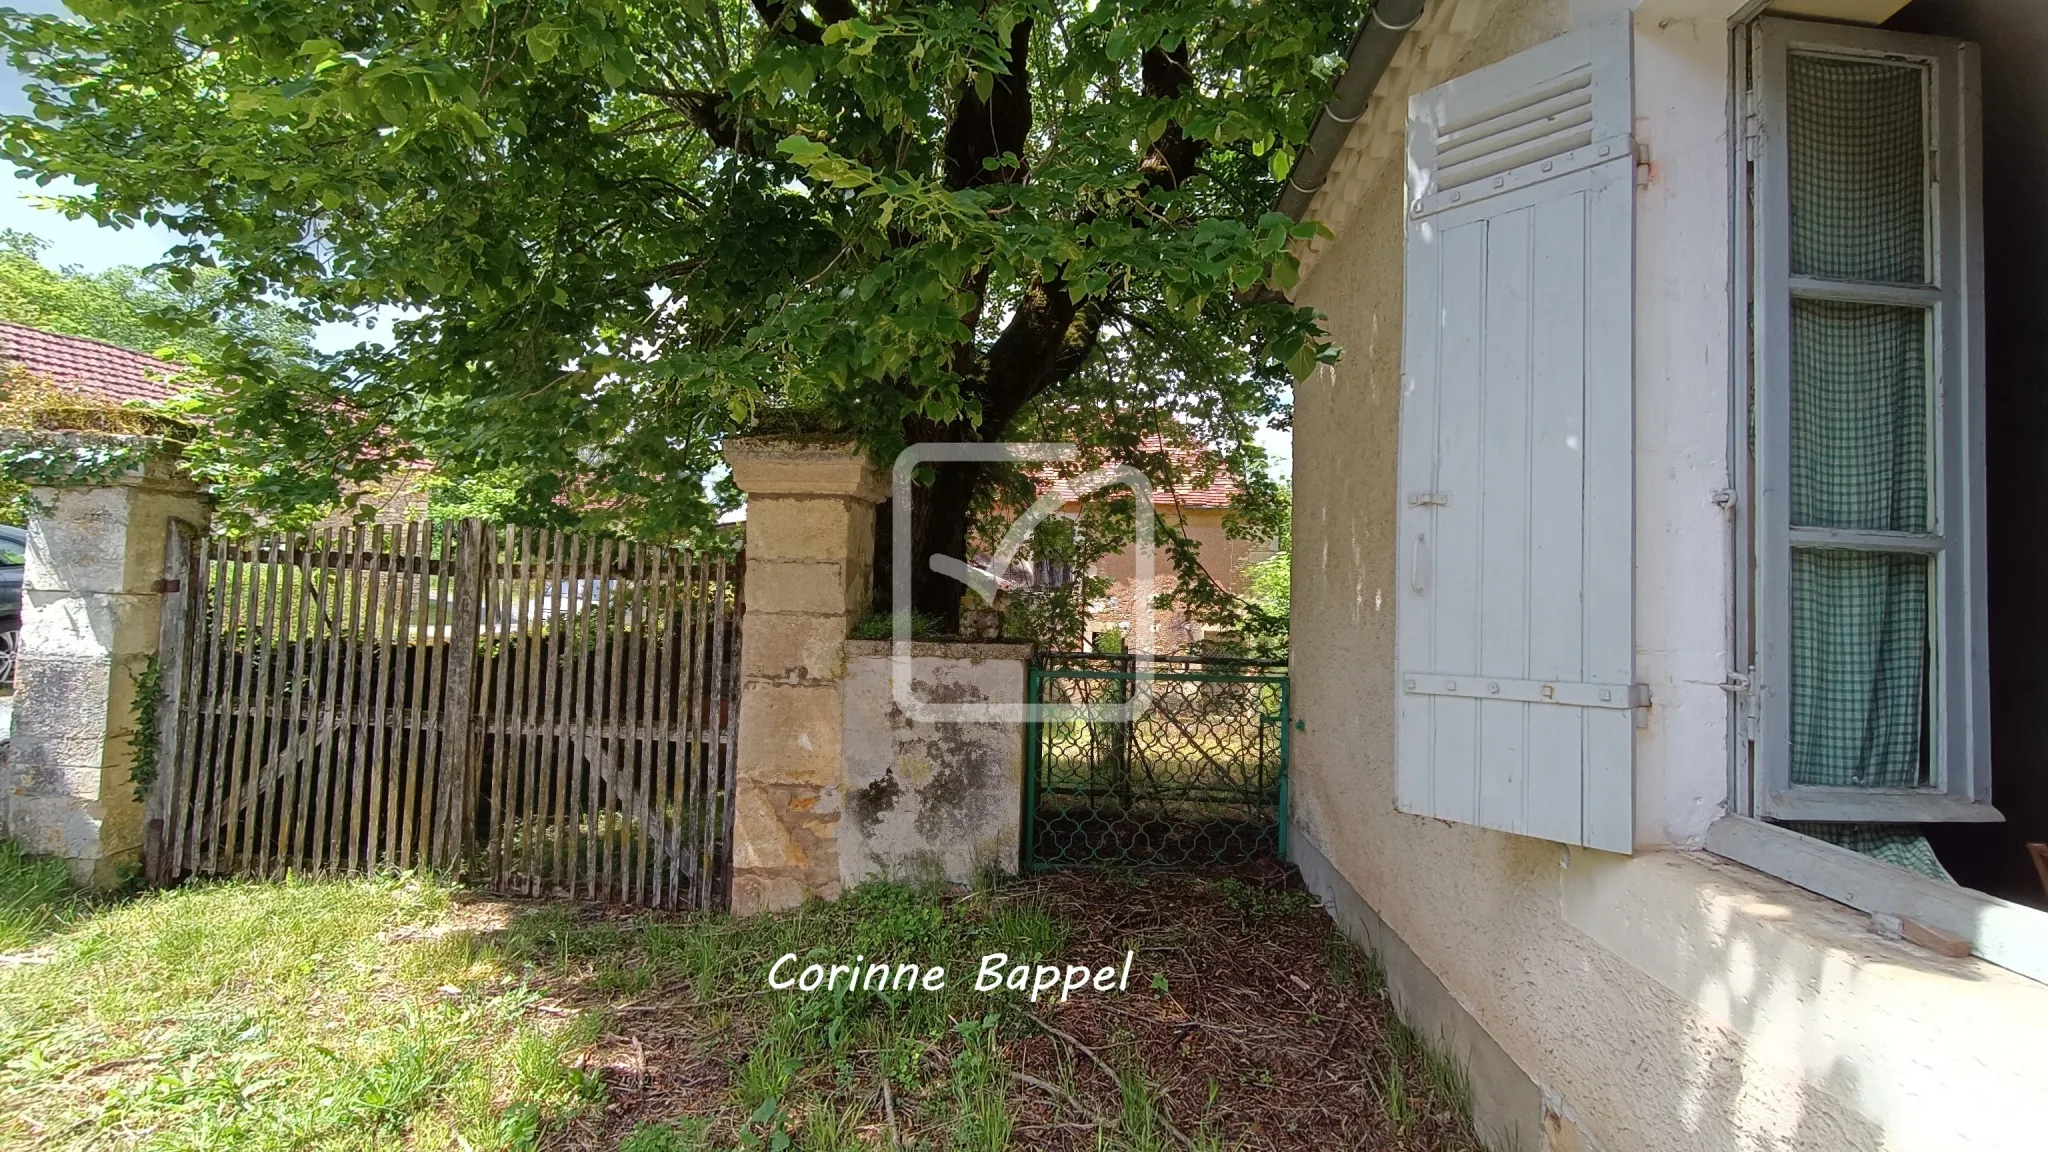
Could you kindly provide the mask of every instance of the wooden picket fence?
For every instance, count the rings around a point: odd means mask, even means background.
[[[353,526],[239,539],[171,535],[165,575],[184,594],[166,598],[155,780],[146,814],[146,868],[159,883],[190,875],[281,876],[430,866],[515,895],[570,895],[662,907],[723,907],[729,894],[741,563],[638,542],[469,521]]]

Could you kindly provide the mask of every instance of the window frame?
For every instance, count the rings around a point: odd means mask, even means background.
[[[1738,770],[1733,807],[1741,814],[1784,820],[1900,822],[1996,821],[2003,818],[1992,808],[1986,658],[1980,105],[1975,45],[1943,37],[1909,35],[1861,27],[1765,18],[1739,29],[1738,184],[1738,274],[1748,295],[1748,345],[1736,410],[1737,505],[1747,516],[1736,533],[1743,576],[1737,635],[1750,664],[1741,707],[1746,770]],[[1929,361],[1936,427],[1931,443],[1935,487],[1932,531],[1913,541],[1898,534],[1799,529],[1800,542],[1929,552],[1934,558],[1928,716],[1931,786],[1911,789],[1791,784],[1791,490],[1790,324],[1794,297],[1909,305],[1929,309]],[[1794,51],[1911,62],[1928,70],[1931,284],[1925,287],[1821,280],[1791,274],[1787,61]],[[1748,447],[1752,389],[1755,403],[1755,451]]]

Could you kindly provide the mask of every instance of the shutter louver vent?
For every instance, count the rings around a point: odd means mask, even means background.
[[[1525,187],[1633,154],[1626,52],[1627,29],[1609,25],[1561,37],[1514,58],[1521,83],[1504,83],[1498,69],[1484,69],[1412,98],[1410,148],[1410,216],[1424,217],[1456,205]]]
[[[1592,144],[1593,132],[1589,68],[1579,68],[1546,86],[1524,93],[1519,104],[1501,109],[1491,109],[1444,126],[1438,137],[1438,185],[1441,191],[1455,190],[1525,164],[1564,156]]]

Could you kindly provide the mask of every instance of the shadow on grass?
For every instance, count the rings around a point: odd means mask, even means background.
[[[487,898],[418,875],[315,882],[193,884],[76,914],[60,893],[0,871],[0,892],[38,891],[34,945],[0,961],[0,1143],[39,1147],[626,1148],[638,1152],[746,1149],[1118,1150],[1329,1147],[1469,1150],[1460,1078],[1393,1019],[1376,966],[1347,945],[1286,873],[1062,873],[953,893],[877,884],[779,915],[741,919]],[[769,967],[792,952],[800,965],[944,964],[944,988],[806,991],[769,989]],[[1127,990],[1057,995],[973,988],[980,957],[1001,951],[1015,964],[1132,965]]]
[[[548,993],[547,1008],[603,1023],[581,1060],[604,1081],[605,1103],[564,1120],[549,1138],[571,1146],[624,1147],[640,1152],[706,1149],[973,1149],[1472,1148],[1463,1077],[1393,1018],[1377,966],[1337,936],[1309,896],[1278,870],[1225,873],[1061,873],[955,895],[884,885],[865,885],[838,902],[750,920],[632,916],[558,904],[515,905],[503,928],[469,937]],[[768,989],[770,966],[790,952],[803,964],[944,964],[944,989],[801,991]],[[974,990],[980,958],[998,951],[1017,963],[1119,967],[1134,954],[1127,991],[1042,994]]]

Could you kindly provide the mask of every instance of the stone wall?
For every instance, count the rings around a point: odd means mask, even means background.
[[[835,898],[841,887],[838,832],[842,802],[842,679],[847,668],[844,647],[851,624],[867,609],[872,578],[874,506],[886,491],[880,474],[857,449],[843,443],[777,439],[728,441],[724,455],[748,503],[733,873],[732,909],[741,914],[793,906],[809,896]]]
[[[35,499],[47,511],[30,517],[11,745],[0,778],[0,831],[32,853],[65,859],[78,883],[104,887],[117,883],[124,867],[139,860],[143,839],[143,807],[134,783],[137,680],[159,648],[166,532],[173,519],[203,525],[208,511],[198,489],[165,457],[89,486],[36,490]]]
[[[732,906],[740,914],[789,907],[811,897],[835,899],[844,888],[872,877],[968,883],[981,868],[1016,869],[1023,788],[1023,729],[1020,723],[927,722],[906,717],[894,688],[890,642],[848,640],[851,628],[871,610],[875,506],[887,492],[883,472],[852,444],[814,438],[729,440],[724,454],[747,501],[746,560]],[[1002,644],[919,644],[913,645],[913,698],[930,704],[1023,704],[1029,648]]]
[[[849,887],[870,878],[967,884],[984,869],[1012,873],[1018,869],[1024,780],[1024,728],[1019,722],[920,722],[906,715],[895,698],[891,641],[848,641],[843,721],[845,819],[840,823],[838,851],[842,884]],[[912,691],[918,700],[941,704],[1014,703],[1024,700],[1030,647],[1017,644],[916,642],[912,647]]]

